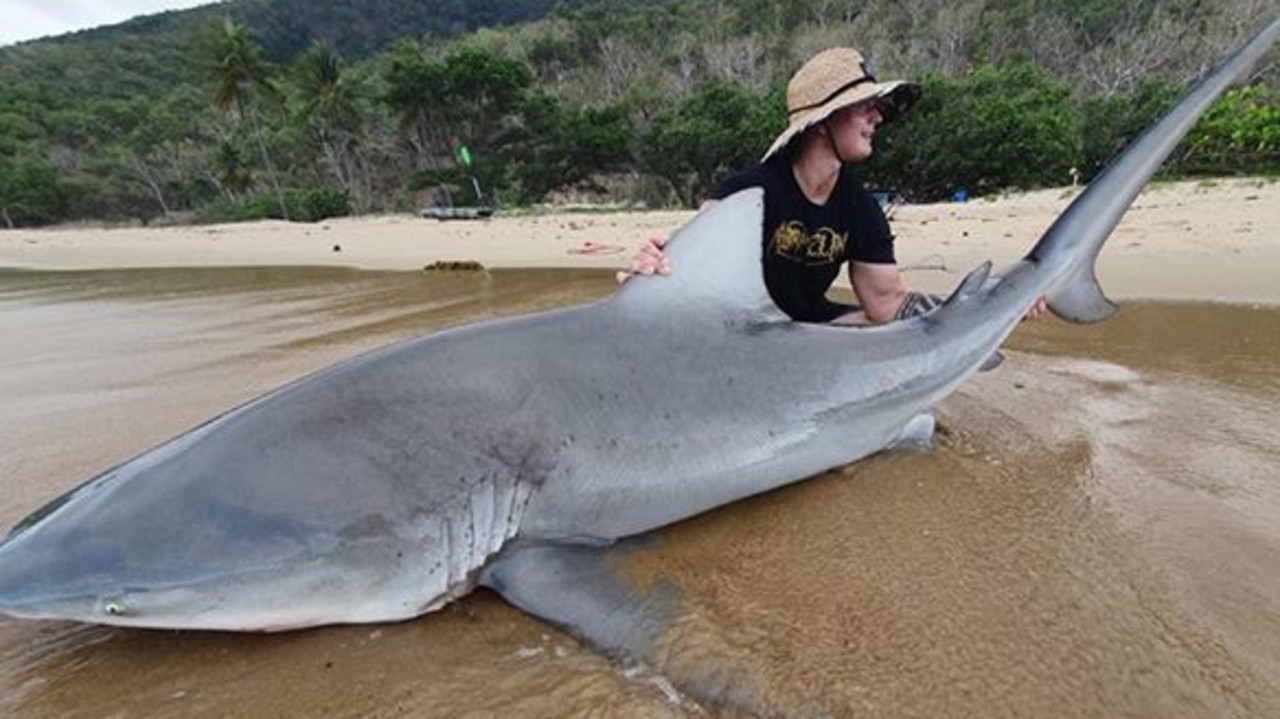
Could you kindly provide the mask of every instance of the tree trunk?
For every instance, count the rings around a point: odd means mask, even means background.
[[[277,174],[264,140],[262,126],[256,111],[248,113],[252,124],[256,140],[270,179],[283,219],[289,221],[289,216],[282,190],[279,183]]]
[[[145,184],[149,187],[156,198],[162,209],[164,216],[168,217],[171,213],[170,209],[164,197],[162,190],[153,175],[148,169],[144,161],[140,158],[134,158],[135,169],[142,178]]]
[[[349,195],[351,194],[351,184],[347,177],[348,173],[344,171],[344,164],[340,154],[332,141],[331,134],[325,127],[320,129],[320,138],[326,161],[337,180],[341,189]]]

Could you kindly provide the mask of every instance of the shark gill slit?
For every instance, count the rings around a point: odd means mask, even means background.
[[[479,570],[518,532],[521,518],[532,496],[534,485],[518,473],[513,476],[489,476],[480,481],[460,501],[463,517],[458,517],[451,513],[444,513],[439,521],[440,559],[443,577],[438,577],[440,590],[449,599],[464,595],[472,588]]]

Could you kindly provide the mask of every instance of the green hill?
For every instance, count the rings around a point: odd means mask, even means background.
[[[200,33],[227,17],[249,29],[250,35],[262,46],[269,61],[286,64],[318,40],[324,42],[350,61],[372,56],[399,38],[451,38],[477,30],[537,20],[556,8],[567,10],[587,4],[592,0],[331,0],[322,3],[305,0],[235,0],[223,3],[144,16],[118,24],[0,48],[0,86],[39,85],[41,98],[59,102],[158,95],[193,80],[192,47]]]

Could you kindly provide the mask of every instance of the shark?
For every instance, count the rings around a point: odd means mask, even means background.
[[[1280,34],[1278,19],[1225,59],[1088,185],[1023,258],[996,273],[989,262],[970,272],[939,308],[907,320],[859,329],[794,323],[773,305],[761,276],[761,191],[741,191],[691,220],[667,244],[677,271],[666,277],[635,277],[610,296],[591,304],[458,327],[385,347],[291,382],[91,478],[18,522],[0,544],[0,612],[11,616],[135,627],[276,632],[326,624],[400,621],[438,609],[481,586],[610,654],[641,654],[652,648],[678,609],[677,593],[659,586],[640,591],[621,577],[609,558],[649,532],[735,501],[790,484],[896,446],[926,441],[934,427],[930,409],[988,361],[1040,295],[1057,316],[1073,322],[1099,322],[1117,310],[1098,285],[1094,268],[1105,241],[1146,182],[1219,94],[1247,73]]]

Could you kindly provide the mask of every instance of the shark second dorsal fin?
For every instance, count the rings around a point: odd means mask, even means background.
[[[992,264],[989,260],[979,265],[966,276],[952,293],[945,301],[943,305],[953,305],[962,301],[971,296],[975,295],[986,287],[991,272]]]
[[[763,189],[751,188],[734,194],[699,214],[675,232],[664,250],[674,269],[668,276],[632,276],[613,299],[626,308],[646,312],[714,313],[737,317],[749,316],[762,321],[787,319],[770,298],[763,279],[761,234],[763,221]]]

